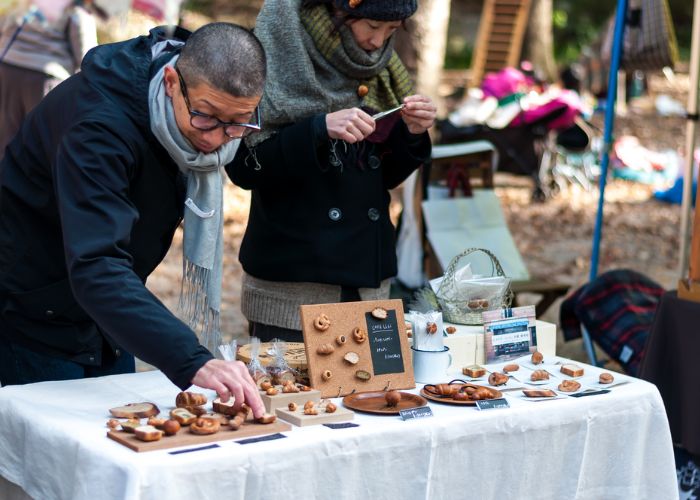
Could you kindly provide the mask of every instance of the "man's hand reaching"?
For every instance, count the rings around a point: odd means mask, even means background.
[[[257,387],[249,373],[245,364],[239,361],[227,361],[212,359],[203,365],[196,373],[192,381],[194,385],[204,388],[215,390],[223,402],[227,402],[230,397],[234,398],[234,410],[238,410],[244,402],[250,407],[255,418],[261,418],[265,410]]]

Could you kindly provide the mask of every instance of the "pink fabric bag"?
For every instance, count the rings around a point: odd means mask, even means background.
[[[514,126],[527,125],[543,121],[548,130],[562,130],[573,126],[575,118],[582,112],[582,104],[579,96],[576,92],[569,90],[562,90],[559,94],[546,103],[536,107],[526,110],[521,113],[511,122],[510,126]],[[551,120],[546,120],[549,115],[553,116]]]
[[[509,95],[519,92],[527,92],[530,86],[533,82],[520,71],[514,68],[508,67],[496,73],[490,73],[486,74],[482,81],[481,88],[485,97],[490,96],[496,97],[499,100]]]

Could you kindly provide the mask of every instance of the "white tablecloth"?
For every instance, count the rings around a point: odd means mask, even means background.
[[[177,390],[159,371],[90,379],[0,388],[0,477],[0,496],[9,494],[11,481],[35,498],[69,500],[195,498],[289,499],[293,498],[374,499],[452,498],[495,499],[647,499],[660,500],[678,498],[672,445],[664,407],[655,386],[639,380],[613,388],[611,394],[534,403],[506,393],[512,408],[486,411],[431,403],[434,418],[403,421],[398,417],[356,414],[354,421],[359,427],[338,430],[320,426],[293,428],[284,439],[242,445],[230,440],[219,442],[220,447],[174,455],[165,450],[138,454],[106,438],[107,409],[129,402],[153,401],[164,411],[172,407]],[[590,374],[598,369],[586,366]]]

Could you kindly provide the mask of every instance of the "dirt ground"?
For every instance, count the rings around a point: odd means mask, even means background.
[[[593,232],[598,200],[598,189],[587,191],[574,185],[541,203],[533,203],[530,198],[533,184],[526,178],[499,173],[496,177],[496,192],[501,200],[510,230],[532,276],[546,280],[566,283],[575,288],[588,281]],[[667,288],[673,287],[678,277],[680,206],[654,201],[652,187],[627,181],[610,180],[606,190],[605,215],[599,272],[617,268],[630,268],[644,273]],[[683,155],[685,120],[679,117],[666,118],[658,116],[653,108],[654,95],[664,92],[685,103],[688,77],[680,74],[673,85],[660,74],[651,80],[651,97],[639,99],[629,109],[626,117],[617,117],[615,135],[631,134],[637,136],[644,146],[652,150],[672,149]],[[247,324],[240,311],[240,287],[241,269],[238,259],[238,250],[247,222],[250,193],[228,183],[226,187],[225,224],[226,250],[225,254],[222,317],[222,327],[226,337],[246,340]],[[148,281],[148,287],[171,308],[176,307],[181,275],[181,234],[179,230],[172,248],[165,260]],[[580,343],[565,345],[560,340],[557,351],[569,357],[586,360]],[[557,323],[559,300],[540,319]],[[537,296],[523,296],[521,302],[535,301]],[[602,117],[595,116],[593,121],[602,128]]]

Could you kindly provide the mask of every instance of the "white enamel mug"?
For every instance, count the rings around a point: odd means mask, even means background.
[[[431,351],[419,350],[412,347],[413,353],[413,363],[414,377],[416,382],[424,384],[444,383],[447,371],[452,361],[452,357],[447,346],[441,351]]]

